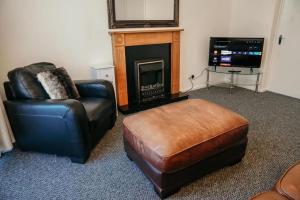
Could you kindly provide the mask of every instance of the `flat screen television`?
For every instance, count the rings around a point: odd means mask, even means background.
[[[244,38],[214,37],[210,37],[209,61],[209,66],[233,67],[259,68],[261,66],[261,62],[263,53],[264,38]]]

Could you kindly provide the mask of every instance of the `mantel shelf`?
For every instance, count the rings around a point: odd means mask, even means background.
[[[158,28],[126,28],[114,29],[110,29],[108,30],[109,34],[118,33],[122,34],[123,33],[143,33],[163,32],[177,32],[184,31],[184,29],[180,27],[160,27]]]

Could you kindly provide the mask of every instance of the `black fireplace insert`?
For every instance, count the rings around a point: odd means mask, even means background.
[[[164,60],[162,59],[150,59],[146,60],[141,60],[135,61],[135,78],[136,92],[138,100],[139,103],[152,101],[156,99],[163,98],[165,97],[164,86]]]
[[[142,86],[151,85],[155,85],[152,83],[157,83],[157,79],[159,79],[161,72],[162,79],[163,89],[164,94],[167,95],[171,93],[171,48],[170,44],[157,44],[153,45],[130,46],[126,47],[126,71],[128,91],[128,101],[129,105],[135,104],[146,103],[151,102],[149,97],[147,102],[146,98],[141,97],[140,88],[136,88],[139,80]],[[138,63],[141,69],[142,75],[138,80],[137,75],[137,65]],[[149,95],[150,91],[145,91],[145,95]],[[162,63],[157,61],[163,61],[163,66],[160,66]],[[142,64],[146,62],[156,62],[154,63],[150,63]],[[157,68],[154,70],[152,69]],[[140,100],[143,99],[143,101]]]

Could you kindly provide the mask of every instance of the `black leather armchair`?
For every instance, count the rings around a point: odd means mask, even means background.
[[[57,100],[52,100],[47,97],[44,91],[38,91],[40,87],[39,82],[35,79],[37,73],[44,70],[46,65],[53,65],[50,63],[38,63],[23,68],[19,68],[8,73],[10,81],[4,83],[7,99],[4,103],[16,140],[17,145],[21,150],[28,151],[34,151],[59,155],[60,156],[67,156],[71,158],[72,162],[80,163],[84,163],[87,159],[91,151],[108,129],[112,128],[116,120],[116,107],[114,90],[111,83],[103,80],[81,81],[74,81],[81,97],[80,99]]]

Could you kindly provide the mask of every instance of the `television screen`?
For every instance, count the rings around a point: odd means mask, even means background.
[[[264,38],[231,38],[211,37],[210,41],[209,60],[209,66],[235,67],[259,68],[261,65],[262,56],[263,52]]]

